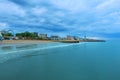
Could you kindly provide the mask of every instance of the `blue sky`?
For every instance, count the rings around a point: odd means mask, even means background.
[[[119,3],[120,5],[120,0],[63,0],[65,1],[61,0],[0,0],[0,30],[8,29],[12,29],[16,32],[30,31],[34,32],[45,33],[56,35],[62,35],[60,36],[71,35],[75,35],[82,36],[85,34],[90,37],[95,37],[95,38],[99,37],[104,38],[119,38],[120,32],[120,8]]]

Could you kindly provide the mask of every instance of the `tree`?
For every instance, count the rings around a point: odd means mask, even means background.
[[[34,33],[30,32],[26,31],[28,32],[18,33],[17,32],[16,36],[22,39],[22,38],[29,39],[35,39],[36,37],[36,35]]]
[[[11,33],[2,33],[3,37],[12,37],[14,35]]]

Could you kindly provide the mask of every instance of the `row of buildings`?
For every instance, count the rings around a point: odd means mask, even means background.
[[[66,37],[61,37],[57,35],[48,36],[48,35],[44,33],[40,34],[36,32],[33,32],[34,35],[36,39],[45,40],[80,40],[80,38],[76,36],[67,35]],[[21,38],[24,39],[25,39],[25,37]],[[19,36],[18,39],[20,39]]]
[[[34,39],[45,40],[80,40],[80,38],[76,36],[67,35],[66,37],[61,37],[57,35],[48,36],[48,35],[43,33],[41,34],[36,33],[38,32],[33,32],[33,34],[34,34],[36,38]],[[17,39],[21,39],[21,38],[17,37],[15,38]],[[25,37],[22,38],[23,39],[25,39]]]
[[[80,38],[76,36],[67,35],[66,37],[61,37],[57,35],[55,35],[48,37],[47,34],[40,34],[39,37],[43,39],[56,40],[80,40]]]
[[[36,32],[27,32],[12,34],[14,33],[8,33],[10,32],[6,33],[8,32],[5,33],[5,32],[0,32],[0,39],[13,40],[13,39],[17,40],[22,39],[22,40],[29,39],[33,39],[46,40],[80,40],[80,38],[76,36],[67,35],[66,37],[61,37],[57,35],[48,36],[48,35],[43,33],[41,34],[40,34]],[[5,34],[3,35],[2,33],[3,33]],[[34,39],[33,37],[34,35]],[[6,36],[6,34],[7,34],[7,35]]]

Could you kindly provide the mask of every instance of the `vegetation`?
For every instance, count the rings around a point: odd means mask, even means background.
[[[19,37],[21,39],[36,39],[38,36],[34,33],[28,32],[24,32],[22,33],[18,33],[17,32],[16,37]]]
[[[10,37],[11,37],[15,36],[11,33],[2,33],[2,35],[5,40],[10,39]]]
[[[2,33],[2,36],[5,37],[12,37],[14,35],[11,33]]]

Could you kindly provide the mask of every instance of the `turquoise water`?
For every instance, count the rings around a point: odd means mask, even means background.
[[[14,44],[10,45],[10,44],[0,46],[0,80],[120,80],[120,42],[118,41],[106,41],[108,42],[98,43],[89,43],[69,44],[60,43],[40,44]]]

